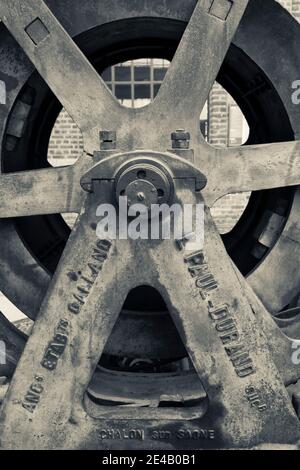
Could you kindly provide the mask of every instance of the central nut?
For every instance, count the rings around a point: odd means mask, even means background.
[[[151,204],[158,204],[158,192],[154,185],[150,182],[146,180],[141,179],[132,182],[126,187],[125,191],[124,196],[127,196],[128,200],[128,205],[130,206],[137,203],[142,204],[149,209],[151,209]]]

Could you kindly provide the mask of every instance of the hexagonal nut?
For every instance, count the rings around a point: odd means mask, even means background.
[[[100,141],[103,142],[115,142],[116,140],[116,132],[114,131],[109,131],[103,130],[105,131],[100,131],[99,135],[100,137]]]
[[[173,140],[172,143],[172,147],[173,149],[177,149],[188,150],[189,148],[189,144],[190,144],[189,140]]]
[[[177,130],[171,134],[171,139],[174,140],[190,140],[190,133],[183,130]]]
[[[112,150],[116,149],[116,142],[114,141],[102,141],[104,142],[100,142],[100,149],[103,150]]]

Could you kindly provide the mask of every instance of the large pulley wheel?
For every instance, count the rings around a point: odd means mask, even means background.
[[[298,24],[273,0],[237,0],[141,2],[133,8],[128,1],[58,2],[35,0],[0,1],[0,43],[1,83],[6,97],[0,105],[2,175],[0,181],[1,290],[30,318],[37,320],[29,340],[1,317],[1,333],[10,349],[10,361],[0,375],[15,376],[2,404],[0,433],[2,448],[119,448],[122,437],[131,436],[130,445],[148,448],[186,448],[201,447],[254,447],[266,443],[295,444],[299,441],[300,423],[285,387],[299,380],[300,367],[291,360],[293,342],[283,332],[298,333],[298,311],[293,311],[292,320],[271,318],[291,304],[299,293],[299,193],[296,186],[300,181],[298,108],[291,102],[291,85],[300,68],[297,46],[300,34]],[[179,204],[205,203],[205,247],[187,255],[182,245],[170,240],[150,241],[98,240],[95,231],[98,204],[115,204],[117,187],[135,198],[135,183],[151,198],[158,190],[147,172],[163,183]],[[173,59],[172,65],[154,102],[141,110],[128,110],[117,103],[98,75],[110,64],[145,56]],[[233,95],[248,120],[250,131],[248,145],[239,148],[215,149],[205,142],[199,130],[199,116],[215,78]],[[61,102],[82,131],[84,142],[83,156],[72,167],[47,168],[47,144]],[[221,240],[209,211],[216,200],[228,193],[254,191],[247,209],[233,231]],[[154,375],[145,372],[145,363],[155,360],[188,362],[189,366]],[[171,134],[182,127],[190,134],[189,162],[183,150],[170,149]],[[141,286],[151,286],[159,295],[146,311],[140,299]],[[77,212],[79,216],[71,235],[58,213]],[[99,132],[106,130],[117,140],[99,150]],[[144,164],[142,183],[129,180]],[[122,370],[117,359],[130,356],[132,362]],[[274,429],[274,417],[284,423],[281,429]],[[131,373],[132,363],[143,373]],[[109,368],[115,358],[119,366]],[[18,426],[18,443],[13,439]]]

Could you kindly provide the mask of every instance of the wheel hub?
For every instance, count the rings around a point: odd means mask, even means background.
[[[165,203],[169,203],[173,193],[172,177],[169,170],[157,162],[143,163],[140,159],[138,164],[133,161],[127,163],[117,171],[116,180],[116,195],[118,200],[120,196],[127,196],[128,204],[130,206],[137,203],[143,204],[148,209],[150,209],[152,204]]]

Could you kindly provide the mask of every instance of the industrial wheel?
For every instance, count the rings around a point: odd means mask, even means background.
[[[132,448],[192,448],[196,448],[253,447],[266,443],[296,444],[299,438],[299,421],[285,388],[299,379],[300,367],[292,362],[292,341],[280,330],[298,333],[298,310],[283,315],[299,293],[299,214],[300,194],[296,187],[299,183],[299,109],[291,101],[291,87],[300,70],[298,24],[273,0],[225,0],[149,1],[104,0],[82,1],[0,0],[0,79],[6,97],[0,104],[1,141],[0,214],[0,280],[3,293],[32,320],[38,318],[29,340],[1,316],[1,335],[9,349],[8,361],[0,374],[13,379],[1,409],[1,444],[3,448],[121,448],[124,438]],[[137,164],[142,171],[150,167],[156,175],[164,175],[178,203],[206,203],[205,248],[187,256],[180,243],[169,241],[96,240],[96,207],[102,202],[115,204],[115,187],[124,171],[133,171]],[[172,65],[154,102],[141,110],[128,110],[118,104],[98,76],[106,67],[125,60],[147,56],[171,59],[178,46]],[[199,130],[199,114],[216,77],[238,103],[250,125],[249,145],[235,149],[215,149],[205,142]],[[46,163],[50,132],[63,105],[83,132],[84,154],[73,166],[53,169]],[[235,228],[221,240],[208,210],[217,199],[229,193],[253,191],[248,207]],[[77,211],[79,216],[71,235],[60,214]],[[99,152],[99,132],[105,130],[101,145]],[[180,141],[170,150],[172,136]],[[173,134],[176,129],[186,129],[186,133]],[[17,443],[13,436],[16,427],[19,431]],[[283,427],[274,428],[275,418]]]

